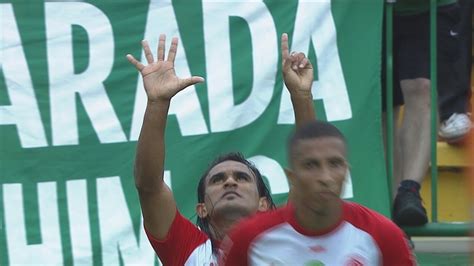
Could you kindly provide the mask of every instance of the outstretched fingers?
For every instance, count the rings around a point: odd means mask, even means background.
[[[204,78],[199,76],[193,76],[188,78],[182,79],[180,79],[180,85],[181,89],[183,89],[189,86],[193,85],[197,83],[201,83],[204,82]]]
[[[177,53],[178,39],[177,37],[173,37],[172,40],[170,48],[168,53],[168,57],[167,61],[172,62],[176,61],[175,60],[176,54]]]
[[[134,58],[131,54],[127,54],[126,57],[129,62],[135,66],[137,70],[141,71],[145,66],[140,62]]]
[[[160,34],[159,39],[157,55],[157,60],[160,61],[164,61],[165,50],[166,42],[166,35],[164,34]]]
[[[153,55],[150,49],[148,42],[145,40],[143,40],[142,43],[143,50],[145,54],[146,59],[149,65],[150,64],[154,62]]]

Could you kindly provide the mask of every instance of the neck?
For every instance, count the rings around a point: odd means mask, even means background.
[[[247,217],[247,215],[240,214],[236,213],[234,213],[229,215],[225,215],[222,217],[213,217],[215,218],[210,220],[210,230],[211,236],[214,240],[221,241],[227,234],[232,226],[237,223],[237,222],[243,218]]]
[[[326,206],[325,210],[316,210],[312,209],[308,206],[303,204],[295,204],[295,214],[297,222],[306,230],[311,231],[323,231],[328,229],[334,226],[338,223],[342,216],[342,200],[338,199]]]

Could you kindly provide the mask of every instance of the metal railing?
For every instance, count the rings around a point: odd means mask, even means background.
[[[438,178],[437,155],[437,63],[437,0],[430,0],[430,69],[431,91],[431,183],[431,220],[427,225],[416,227],[403,227],[403,229],[408,235],[415,236],[468,236],[473,225],[468,222],[438,222]],[[390,198],[392,200],[393,165],[393,145],[394,141],[393,130],[394,126],[393,115],[393,22],[393,6],[397,0],[386,0],[385,12],[386,24],[385,34],[386,60],[386,94],[387,148],[387,173]]]

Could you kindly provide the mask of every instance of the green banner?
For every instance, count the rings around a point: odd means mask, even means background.
[[[180,38],[176,65],[177,75],[183,77],[197,75],[205,77],[205,83],[190,87],[173,98],[166,133],[166,181],[172,189],[182,214],[195,220],[196,187],[200,176],[214,156],[230,151],[240,151],[260,168],[278,204],[285,202],[289,188],[283,170],[286,165],[286,138],[295,125],[289,94],[283,84],[281,74],[280,35],[288,32],[291,50],[306,52],[315,67],[313,94],[318,119],[331,121],[345,133],[348,139],[350,168],[343,197],[359,202],[388,215],[389,207],[380,124],[380,68],[383,1],[184,1],[24,1],[0,2],[0,265],[34,264],[99,265],[139,264],[150,265],[159,263],[143,232],[140,209],[133,179],[133,165],[136,144],[142,121],[146,99],[140,75],[124,56],[129,53],[145,62],[139,41],[146,38],[155,49],[160,33]]]

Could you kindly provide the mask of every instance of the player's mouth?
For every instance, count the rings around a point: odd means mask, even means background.
[[[223,198],[225,198],[231,196],[240,197],[242,196],[238,193],[234,191],[229,191],[225,193],[224,193],[222,197]]]

